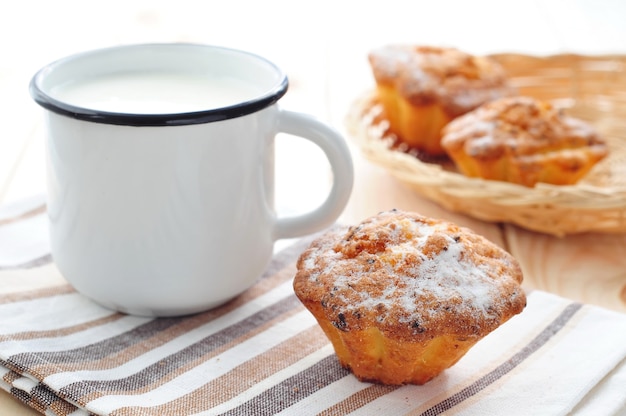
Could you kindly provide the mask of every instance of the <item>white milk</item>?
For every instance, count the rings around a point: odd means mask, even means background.
[[[80,80],[57,87],[51,92],[52,96],[66,103],[89,109],[109,112],[143,114],[159,114],[193,112],[224,107],[250,100],[258,96],[261,92],[258,88],[235,78],[203,76],[199,74],[159,72],[143,72],[141,73],[121,73]]]

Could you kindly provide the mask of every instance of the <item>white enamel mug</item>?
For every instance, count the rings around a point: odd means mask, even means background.
[[[53,259],[61,273],[80,293],[111,309],[142,316],[173,316],[199,312],[218,306],[249,288],[268,265],[276,239],[298,237],[331,226],[347,204],[353,181],[352,162],[345,141],[336,131],[313,117],[280,109],[276,102],[287,92],[288,79],[273,63],[251,53],[218,47],[192,44],[146,44],[115,47],[78,54],[55,62],[41,69],[33,78],[29,89],[34,100],[46,109],[48,180],[48,208]],[[279,218],[274,209],[274,137],[280,132],[305,138],[321,148],[329,160],[334,180],[326,201],[302,216]],[[186,102],[183,86],[163,90],[176,96],[163,98],[158,84],[140,87],[141,81],[154,75],[166,77],[172,75],[180,80],[206,78],[224,90],[214,95],[227,99],[216,107],[198,101],[199,85],[189,91],[198,96]],[[114,85],[84,91],[78,88],[120,75],[130,75],[118,86],[119,98]],[[229,94],[231,80],[241,84],[244,95]],[[148,101],[128,107],[124,104],[145,94]],[[148,104],[164,98],[164,110],[156,110]],[[180,108],[166,106],[178,100],[187,105]],[[112,97],[94,97],[112,91]],[[80,92],[72,95],[71,87]]]

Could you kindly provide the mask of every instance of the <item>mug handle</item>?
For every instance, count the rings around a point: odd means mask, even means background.
[[[329,194],[324,202],[316,209],[298,216],[277,218],[274,228],[274,240],[297,237],[315,232],[330,226],[339,216],[347,204],[352,189],[354,177],[352,159],[346,143],[342,136],[332,128],[309,115],[280,109],[278,120],[278,131],[300,137],[310,141],[320,147],[328,159],[333,175],[333,183]]]

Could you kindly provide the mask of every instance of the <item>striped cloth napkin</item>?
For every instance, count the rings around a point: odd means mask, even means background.
[[[218,309],[186,317],[156,319],[130,316],[107,310],[79,295],[61,278],[46,249],[44,210],[33,206],[22,213],[0,212],[0,387],[27,405],[47,415],[346,415],[438,415],[609,415],[626,413],[626,315],[578,303],[537,290],[529,293],[527,309],[478,343],[454,366],[426,385],[392,387],[360,382],[339,365],[332,348],[315,321],[294,296],[292,286],[296,258],[312,239],[301,239],[278,252],[255,286]]]

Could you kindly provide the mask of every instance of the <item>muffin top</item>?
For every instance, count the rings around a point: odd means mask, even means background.
[[[496,62],[486,57],[474,56],[454,48],[435,47],[429,46],[389,45],[371,51],[368,57],[376,83],[392,86],[402,96],[414,105],[425,105],[438,103],[449,116],[456,117],[488,101],[504,96],[512,95],[514,90],[509,86],[504,69]]]
[[[417,214],[393,210],[371,217],[357,226],[337,228],[318,238],[299,258],[294,285],[296,295],[305,302],[320,302],[327,318],[340,330],[349,331],[377,327],[386,335],[395,339],[426,340],[441,335],[451,335],[459,337],[479,337],[487,334],[525,307],[526,297],[521,287],[522,273],[519,265],[512,256],[483,237],[448,222],[427,218]]]
[[[533,156],[546,155],[559,150],[568,150],[559,156],[562,164],[569,163],[575,165],[582,162],[580,153],[575,152],[576,149],[583,149],[599,160],[607,154],[608,150],[605,142],[591,125],[579,119],[567,115],[550,103],[530,97],[518,96],[499,99],[484,105],[454,120],[443,129],[442,146],[449,152],[462,151],[473,158],[484,161],[501,158],[506,155],[519,158],[527,157],[530,162]],[[584,159],[590,156],[586,154]]]

